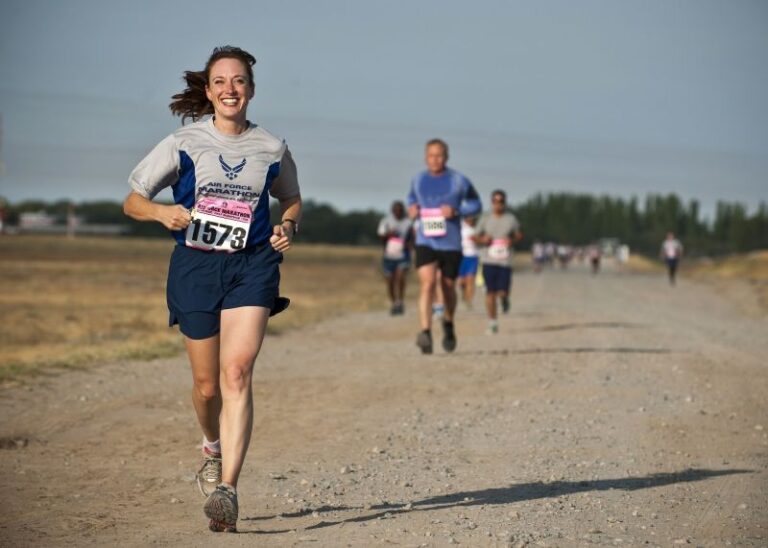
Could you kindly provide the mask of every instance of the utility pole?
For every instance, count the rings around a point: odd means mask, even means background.
[[[2,117],[2,113],[0,113],[0,176],[4,175],[5,167],[3,157],[3,130]]]

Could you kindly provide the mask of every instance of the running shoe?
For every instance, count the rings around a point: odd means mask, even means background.
[[[416,344],[421,348],[422,354],[432,354],[433,350],[432,339],[430,331],[425,330],[420,332],[417,338]]]
[[[488,326],[486,330],[486,334],[489,335],[494,335],[498,333],[498,325],[497,321],[492,320],[488,322]]]
[[[443,349],[447,352],[452,352],[456,349],[457,342],[455,334],[453,322],[443,321],[443,326],[444,336],[442,342]]]
[[[501,305],[502,311],[505,315],[509,312],[510,306],[509,295],[505,295],[501,297]]]
[[[238,514],[238,501],[237,494],[234,489],[223,485],[218,485],[216,489],[209,495],[204,505],[204,513],[209,519],[209,529],[214,532],[227,532],[232,533],[237,532],[236,525]]]
[[[201,466],[197,473],[196,478],[198,487],[203,496],[207,497],[214,492],[221,481],[222,473],[222,462],[220,453],[210,453],[204,449],[203,452],[203,461]]]

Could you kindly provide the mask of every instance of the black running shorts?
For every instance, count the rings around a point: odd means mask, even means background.
[[[448,279],[455,279],[458,275],[462,257],[461,251],[450,251],[436,250],[427,246],[416,246],[416,254],[415,265],[417,269],[422,266],[436,262],[441,271],[441,275]]]

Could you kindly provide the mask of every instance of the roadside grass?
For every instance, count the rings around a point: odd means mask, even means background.
[[[633,272],[644,273],[654,273],[663,271],[663,265],[659,262],[642,255],[631,254],[627,266],[628,269]]]
[[[684,274],[698,280],[722,285],[729,281],[740,280],[749,284],[759,309],[764,314],[768,314],[768,250],[760,250],[744,254],[737,254],[715,259],[696,259],[687,264],[685,262],[683,270]]]
[[[693,275],[711,275],[728,279],[742,279],[757,282],[768,280],[768,250],[762,250],[743,254],[731,255],[716,259],[697,259],[690,268],[689,273]]]
[[[84,368],[99,362],[121,359],[148,359],[175,355],[184,349],[179,331],[167,327],[168,313],[164,302],[168,260],[174,244],[169,240],[43,236],[2,236],[0,238],[0,378],[0,382],[18,380],[31,374],[51,374],[58,370]],[[292,299],[291,308],[271,321],[269,331],[274,334],[349,311],[362,311],[385,307],[387,302],[378,269],[378,249],[299,244],[287,254],[282,267],[281,292]]]

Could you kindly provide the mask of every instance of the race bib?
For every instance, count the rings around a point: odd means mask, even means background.
[[[250,205],[244,202],[210,197],[203,197],[196,204],[192,221],[189,225],[186,232],[186,246],[198,249],[234,252],[245,248],[252,217],[252,213]]]
[[[665,244],[664,248],[665,250],[665,254],[666,258],[671,259],[673,259],[677,258],[677,247],[674,245],[669,245]]]
[[[423,235],[426,237],[441,237],[446,235],[447,231],[446,219],[444,217],[440,208],[428,208],[426,209],[421,209],[420,213]]]
[[[488,249],[488,256],[490,259],[501,260],[505,260],[509,259],[510,255],[510,251],[507,239],[493,239]]]
[[[386,241],[385,254],[385,258],[393,260],[401,260],[405,258],[405,242],[402,238],[396,237],[391,237]]]

